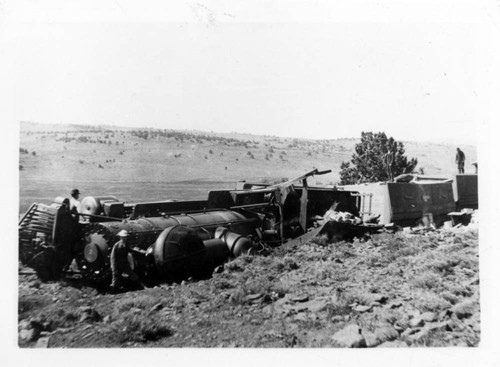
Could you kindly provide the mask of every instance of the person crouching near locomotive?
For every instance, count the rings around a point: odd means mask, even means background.
[[[110,257],[110,262],[112,273],[112,282],[110,287],[112,292],[114,293],[118,292],[123,285],[123,273],[127,274],[129,279],[140,289],[144,289],[145,285],[141,281],[137,275],[133,270],[128,260],[128,253],[139,252],[144,253],[146,252],[137,248],[132,248],[128,233],[126,230],[122,230],[117,234],[121,239],[113,246]]]

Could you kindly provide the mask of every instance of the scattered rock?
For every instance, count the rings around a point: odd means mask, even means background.
[[[345,321],[344,316],[338,315],[336,315],[332,317],[331,320],[333,323]]]
[[[29,321],[25,319],[23,320],[21,320],[18,325],[18,330],[26,329],[31,328],[31,326],[30,321]]]
[[[40,330],[44,330],[44,324],[41,318],[37,317],[33,317],[29,319],[30,326],[31,328]]]
[[[370,348],[374,347],[381,343],[377,340],[377,339],[374,333],[364,331],[363,334],[364,339],[365,338],[366,345],[369,349]]]
[[[42,337],[39,339],[38,340],[35,346],[37,348],[48,348],[49,346],[50,341],[50,337],[48,336],[46,337]]]
[[[300,295],[294,295],[290,297],[290,300],[294,302],[307,302],[309,300],[309,296],[306,294],[302,294]]]
[[[387,308],[394,309],[402,306],[404,304],[400,301],[396,301],[392,302],[386,305]]]
[[[184,303],[181,301],[177,300],[172,303],[171,307],[175,309],[179,309],[184,308]],[[231,301],[231,297],[234,297],[231,295],[229,300]]]
[[[451,316],[454,313],[449,309],[442,311],[439,315],[439,319],[442,320],[446,318]]]
[[[347,326],[341,330],[337,332],[332,336],[332,340],[334,344],[340,347],[357,348],[366,347],[366,341],[361,333],[361,329],[358,325],[352,324]]]
[[[443,321],[445,322],[434,323],[427,325],[427,329],[435,331],[452,331],[451,322],[449,321]]]
[[[50,321],[49,321],[42,323],[42,330],[47,331],[52,331],[52,325]]]
[[[360,305],[359,305],[355,307],[354,306],[353,310],[360,313],[366,312],[370,310],[371,310],[372,306]]]
[[[419,317],[426,322],[432,322],[437,320],[437,315],[435,313],[431,312],[425,312]]]
[[[222,265],[217,266],[214,270],[214,273],[219,274],[223,272],[224,270],[224,266]]]
[[[245,297],[245,301],[251,304],[250,307],[256,307],[257,304],[262,303],[267,303],[268,299],[270,299],[270,297],[268,295],[260,293],[256,294],[250,294]]]
[[[159,310],[163,309],[163,305],[162,303],[159,303],[155,304],[155,305],[151,307],[150,311],[153,312],[159,311]]]
[[[78,309],[80,316],[79,322],[83,322],[90,321],[90,322],[102,320],[100,315],[94,308],[87,306],[83,306]]]
[[[416,329],[411,328],[407,328],[401,335],[403,337],[407,337],[411,335],[415,334],[421,330],[420,328],[414,328]]]
[[[414,318],[410,321],[410,327],[414,328],[421,327],[425,324],[425,320],[420,316],[418,316]]]
[[[466,284],[467,285],[471,286],[474,285],[479,285],[480,281],[480,278],[477,276],[475,277]]]
[[[398,321],[396,321],[393,325],[394,329],[400,333],[404,330],[404,327],[400,325]]]
[[[437,323],[433,323],[428,325],[424,328],[415,333],[411,333],[408,337],[409,339],[413,341],[417,341],[425,337],[432,331],[452,331],[452,329],[450,325],[450,321],[445,321],[443,322]]]
[[[40,331],[41,330],[29,328],[31,329],[22,329],[19,333],[19,338],[24,341],[28,341],[29,342],[37,340],[40,335]]]
[[[196,305],[200,304],[204,301],[202,299],[198,298],[191,298],[186,302],[194,305]]]
[[[106,315],[103,319],[103,323],[108,324],[111,322],[111,317],[110,315]]]
[[[387,302],[389,298],[387,296],[381,295],[377,295],[373,298],[373,302],[378,302],[379,304],[383,304]]]
[[[264,295],[262,293],[259,293],[255,294],[250,294],[246,296],[246,300],[248,301],[252,301],[257,300],[263,297]]]
[[[272,314],[273,312],[273,307],[270,305],[266,305],[268,306],[265,306],[262,310],[263,313],[267,315]]]
[[[408,347],[408,345],[406,342],[398,340],[393,340],[395,341],[388,341],[378,345],[378,348],[385,348],[383,347],[390,348],[395,348]]]
[[[316,299],[312,300],[302,304],[302,305],[306,307],[306,311],[307,310],[313,313],[316,313],[322,310],[326,307],[327,303],[328,302],[324,299]]]
[[[467,318],[473,315],[474,311],[474,303],[471,301],[465,301],[460,303],[453,306],[451,310],[454,312],[459,319]]]
[[[394,327],[390,326],[385,326],[387,327],[383,327],[376,329],[374,333],[376,338],[379,343],[383,343],[387,341],[391,341],[396,339],[399,337],[399,333]]]
[[[264,332],[264,336],[272,338],[283,338],[283,336],[282,334],[275,331],[275,330],[272,329]]]
[[[301,321],[306,322],[310,319],[308,315],[309,314],[304,313],[300,313],[293,316],[294,321]]]

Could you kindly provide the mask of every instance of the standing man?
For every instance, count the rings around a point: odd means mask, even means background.
[[[128,275],[128,277],[142,289],[144,288],[144,284],[139,279],[137,275],[131,267],[128,261],[128,254],[132,252],[133,250],[130,245],[128,234],[127,230],[122,230],[117,234],[121,239],[113,246],[110,257],[110,262],[112,273],[112,277],[111,290],[114,292],[118,291],[123,282],[122,275],[124,273]]]
[[[458,167],[459,174],[464,174],[465,156],[465,154],[459,149],[461,148],[457,148],[456,159],[456,163]]]
[[[394,160],[394,156],[395,156],[394,152],[390,151],[389,151],[383,156],[383,160],[387,170],[387,174],[390,182],[394,181],[393,180],[393,176],[392,167]]]
[[[80,204],[79,197],[80,193],[78,189],[73,189],[71,192],[70,206],[70,210],[73,212],[78,212],[78,209]]]

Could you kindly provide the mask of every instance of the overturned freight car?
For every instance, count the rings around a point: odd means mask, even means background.
[[[379,221],[383,224],[393,223],[402,226],[411,226],[415,225],[423,218],[427,218],[439,225],[444,221],[448,220],[448,213],[453,212],[456,207],[453,191],[452,180],[446,179],[438,179],[421,176],[414,176],[412,182],[381,182],[341,186],[345,189],[359,192],[363,199],[363,204],[360,209],[362,215],[380,215]]]
[[[456,200],[456,210],[469,209],[478,209],[479,205],[478,186],[478,174],[460,174],[455,176],[454,185],[453,184],[454,193]]]

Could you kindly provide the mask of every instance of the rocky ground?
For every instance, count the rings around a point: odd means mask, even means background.
[[[275,251],[268,255],[242,256],[227,263],[216,271],[210,279],[186,282],[113,295],[82,284],[77,280],[68,279],[60,282],[42,283],[30,269],[19,268],[19,346],[48,348],[129,347],[287,347],[412,347],[435,346],[479,346],[480,333],[478,233],[475,225],[465,227],[415,232],[380,233],[366,239],[357,239],[352,242],[328,243],[325,237],[317,237],[308,244]]]

